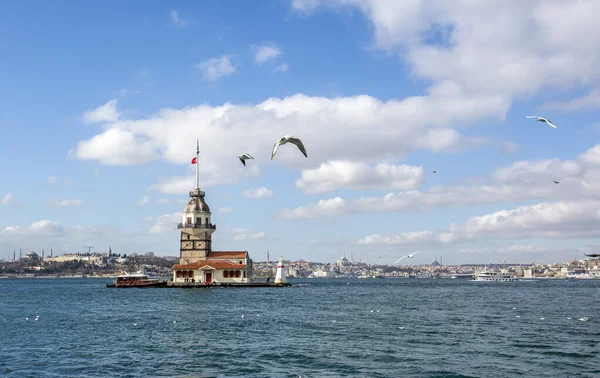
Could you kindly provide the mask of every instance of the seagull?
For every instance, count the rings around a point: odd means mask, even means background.
[[[247,153],[243,153],[243,154],[237,156],[244,166],[246,166],[245,160],[251,159],[255,159],[251,155]]]
[[[399,259],[392,265],[395,265],[396,264],[404,258],[406,257],[411,258],[413,258],[415,254],[419,253],[421,252],[414,252],[414,253],[407,255],[403,256]]]
[[[274,145],[272,152],[271,160],[273,160],[273,158],[279,146],[287,143],[291,143],[295,144],[304,155],[306,157],[307,157],[307,153],[305,148],[301,140],[297,138],[292,135],[285,135],[285,136],[279,139]]]
[[[437,173],[437,171],[435,170],[431,173]]]
[[[559,184],[561,182],[554,180],[552,181],[556,184]]]
[[[537,118],[537,120],[541,122],[545,122],[549,124],[551,127],[556,128],[558,127],[555,125],[549,120],[543,117],[539,116],[526,116],[526,118]]]

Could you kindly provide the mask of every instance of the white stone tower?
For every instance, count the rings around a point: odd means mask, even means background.
[[[183,211],[182,222],[178,224],[177,229],[181,231],[180,246],[180,264],[187,264],[196,261],[206,259],[211,250],[211,242],[212,234],[216,229],[216,225],[211,223],[211,212],[209,207],[204,200],[205,192],[200,190],[199,185],[199,170],[198,166],[199,154],[199,143],[197,139],[197,145],[196,156],[191,162],[196,165],[196,186],[194,190],[189,192],[190,199]]]
[[[283,259],[282,255],[281,257],[280,255],[276,272],[276,275],[274,283],[277,284],[282,284],[287,282],[286,280],[285,269]]]

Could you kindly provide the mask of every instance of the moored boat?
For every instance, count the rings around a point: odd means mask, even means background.
[[[125,272],[124,274],[117,276],[115,282],[107,284],[107,287],[123,288],[128,287],[135,287],[139,288],[152,287],[166,287],[168,282],[165,280],[160,280],[156,278],[150,278],[146,273],[142,272],[132,273],[132,274]]]

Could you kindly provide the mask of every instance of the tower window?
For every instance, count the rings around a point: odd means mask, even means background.
[[[208,225],[209,223],[209,219],[207,216],[205,219],[205,224]]]
[[[192,218],[191,217],[187,217],[187,224],[192,224]]]
[[[190,239],[190,235],[188,233],[187,237],[188,241]]]

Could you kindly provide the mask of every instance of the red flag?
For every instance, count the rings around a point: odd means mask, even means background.
[[[196,164],[197,162],[197,157],[195,157],[191,160],[191,164]]]

